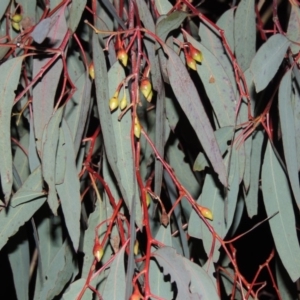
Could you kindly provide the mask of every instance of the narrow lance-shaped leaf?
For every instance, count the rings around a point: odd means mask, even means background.
[[[292,104],[291,100],[292,92],[292,85],[291,70],[289,70],[284,76],[281,81],[279,88],[278,101],[279,109],[279,113],[281,124],[282,135],[284,154],[289,178],[295,199],[300,210],[300,192],[298,174],[298,168],[296,163],[297,159],[296,138],[296,132],[294,122],[294,118]]]
[[[68,25],[69,25],[70,30],[74,33],[76,30],[81,18],[87,2],[87,0],[73,0],[71,6]]]
[[[250,66],[256,88],[256,92],[262,91],[269,83],[276,73],[279,67],[290,44],[290,41],[284,36],[280,34],[275,34],[266,41],[260,48],[253,59]]]
[[[224,186],[227,186],[227,175],[225,166],[211,125],[194,84],[189,74],[178,55],[171,49],[167,48],[169,58],[167,64],[167,66],[170,82],[175,95],[179,103],[187,117],[202,145],[206,154],[210,161],[215,171],[219,175],[219,179]]]
[[[203,56],[203,60],[200,66],[197,67],[197,71],[202,82],[211,104],[212,105],[220,127],[234,125],[235,119],[235,111],[236,101],[235,90],[234,90],[230,79],[217,58],[207,49],[203,45],[199,43],[193,38],[187,34],[187,38],[190,43],[196,48],[202,52]]]
[[[161,38],[162,41],[166,41],[165,40],[170,32],[171,31],[179,27],[180,25],[188,15],[188,14],[182,11],[175,11],[166,17],[162,17],[163,19],[158,21],[157,25],[156,26],[156,32],[157,36]]]
[[[9,207],[9,210],[3,209],[0,213],[0,249],[5,245],[9,237],[13,235],[18,231],[20,226],[21,226],[32,217],[34,213],[38,210],[45,201],[46,197],[40,198],[15,207]],[[13,201],[11,201],[11,202],[13,206]]]
[[[107,158],[118,183],[119,183],[122,194],[125,193],[121,184],[120,172],[117,166],[117,151],[116,140],[110,115],[111,113],[109,109],[109,99],[108,82],[108,78],[105,57],[102,49],[100,45],[96,34],[93,34],[93,55],[95,74],[95,79],[96,93],[97,105],[104,142]]]
[[[42,145],[41,141],[44,129],[46,125],[49,121],[53,113],[53,107],[58,84],[63,66],[61,59],[58,59],[52,64],[46,72],[44,72],[43,76],[35,85],[33,89],[33,102],[32,100],[34,115],[34,126],[36,142],[36,147],[40,156]],[[63,10],[59,10],[56,14],[51,17],[50,24],[48,26],[52,25],[45,37],[49,37],[54,48],[58,48],[68,30]],[[51,58],[47,57],[42,59],[38,56],[34,56],[33,61],[33,78],[50,62]],[[51,20],[54,20],[52,24]]]
[[[43,134],[42,155],[42,171],[43,177],[46,182],[48,186],[48,203],[55,216],[59,205],[56,193],[55,182],[55,166],[59,133],[59,129],[62,117],[63,107],[60,107],[56,112],[50,120],[46,126]]]
[[[125,291],[126,288],[125,283],[126,279],[125,278],[124,259],[124,255],[126,246],[124,245],[116,255],[115,254],[114,260],[111,265],[109,274],[107,278],[104,290],[102,295],[103,299],[107,299],[114,300],[124,299]]]
[[[80,232],[80,217],[81,207],[80,184],[75,164],[76,160],[76,157],[72,138],[71,133],[66,121],[63,119],[61,128],[63,132],[65,144],[65,150],[67,154],[66,161],[66,168],[64,180],[62,184],[55,185],[60,198],[63,212],[65,218],[66,226],[73,244],[75,251],[77,251],[79,242]]]
[[[255,0],[242,0],[239,4],[236,10],[234,24],[235,52],[237,60],[243,71],[249,68],[251,61],[255,54],[256,50],[256,23],[255,4]]]
[[[296,229],[296,222],[294,214],[292,199],[287,178],[273,150],[270,141],[268,143],[264,158],[264,162],[262,168],[262,185],[263,199],[267,214],[270,218],[274,213],[278,213],[269,220],[269,222],[272,234],[278,254],[291,279],[295,282],[300,276],[300,252],[298,239]]]
[[[18,57],[9,60],[2,64],[0,68],[0,88],[1,92],[0,99],[0,153],[1,151],[0,159],[0,170],[1,184],[4,195],[5,201],[8,202],[10,198],[13,181],[12,166],[11,140],[11,114],[14,98],[15,100],[15,91],[19,82],[20,75],[23,58],[22,57]]]
[[[177,255],[174,248],[168,247],[163,247],[156,251],[151,255],[156,259],[159,265],[163,268],[163,272],[165,275],[170,274],[171,278],[171,281],[176,283],[178,293],[177,294],[178,299],[200,300],[202,297],[197,293],[191,293],[190,291],[191,275],[184,265],[183,257]]]

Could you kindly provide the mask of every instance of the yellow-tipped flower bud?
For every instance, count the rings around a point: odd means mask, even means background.
[[[140,89],[142,93],[148,102],[150,102],[152,98],[153,94],[151,82],[150,83],[149,79],[146,79],[142,80],[140,85]]]
[[[121,110],[124,110],[127,106],[127,100],[125,90],[124,93],[123,97],[120,102],[120,105],[119,106]]]
[[[134,249],[134,254],[137,255],[138,253],[139,248],[139,244],[138,240],[135,240]]]
[[[109,102],[109,106],[111,111],[113,111],[117,108],[119,107],[119,102],[118,98],[114,97],[112,97]]]
[[[89,66],[89,74],[92,79],[96,78],[95,77],[94,65],[92,61]]]
[[[207,219],[211,220],[212,222],[213,218],[213,214],[211,210],[207,208],[197,204],[197,206],[202,215]]]
[[[134,135],[137,137],[135,138],[140,138],[141,132],[141,127],[139,122],[137,118],[135,119],[134,128]]]
[[[186,59],[186,62],[189,68],[190,68],[196,71],[197,70],[196,61],[188,54],[185,55]]]
[[[12,16],[12,18],[11,18],[13,22],[18,23],[20,23],[22,19],[22,15],[18,14],[14,14],[16,15]]]
[[[203,61],[203,57],[202,52],[197,49],[190,44],[189,47],[190,53],[192,58],[196,61],[200,63]]]
[[[93,254],[95,258],[96,258],[99,263],[102,258],[104,253],[103,247],[100,244],[99,242],[96,242],[93,249]]]
[[[150,193],[146,193],[146,203],[148,208],[150,204],[151,202],[151,198],[149,194]]]
[[[120,60],[120,61],[123,65],[124,66],[126,67],[128,62],[128,55],[123,48],[119,50],[118,49],[117,56],[118,60]]]

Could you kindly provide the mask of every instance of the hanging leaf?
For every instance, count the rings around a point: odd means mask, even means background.
[[[9,207],[6,212],[5,209],[0,212],[0,249],[5,245],[8,239],[12,236],[18,231],[20,226],[21,226],[32,217],[34,213],[38,210],[45,201],[47,197],[43,197],[33,201],[25,203],[16,207]],[[12,206],[13,205],[13,201],[11,201]]]
[[[82,278],[77,280],[71,284],[69,289],[63,294],[62,298],[63,300],[76,299],[79,295],[81,291],[84,287],[86,283],[86,278]],[[82,298],[80,299],[84,300],[88,300],[92,299],[93,295],[92,291],[90,289],[86,289],[84,294]]]
[[[259,182],[259,178],[261,167],[261,159],[262,161],[261,153],[264,139],[264,135],[262,131],[258,131],[253,135],[252,145],[252,149],[250,161],[250,171],[251,169],[250,178],[250,185],[245,201],[247,209],[248,215],[251,218],[256,215],[257,215],[258,203]]]
[[[2,19],[3,15],[4,15],[8,5],[10,2],[10,0],[4,0],[0,2],[0,19]]]
[[[74,250],[77,251],[79,243],[80,233],[80,223],[81,203],[80,188],[80,184],[75,164],[76,158],[74,147],[72,139],[71,132],[66,121],[63,119],[61,128],[64,136],[64,142],[65,150],[67,154],[66,161],[66,167],[65,176],[62,184],[55,185],[60,199],[60,200],[66,224],[67,229],[73,244]]]
[[[222,29],[224,30],[224,34],[232,52],[234,52],[234,16],[235,8],[231,8],[231,9],[226,10],[217,21],[217,25]],[[220,62],[223,64],[223,59],[220,59]],[[202,42],[205,47],[205,42],[207,41],[202,41]],[[216,51],[218,51],[217,48],[218,47],[214,47]],[[223,66],[225,71],[227,69]],[[200,33],[201,31],[201,25],[200,27]],[[222,48],[220,49],[223,49],[223,45]]]
[[[257,93],[263,90],[269,83],[275,75],[278,69],[281,64],[285,54],[287,50],[290,45],[290,41],[284,36],[280,34],[275,34],[266,41],[260,48],[253,59],[250,66],[254,81]]]
[[[125,280],[124,260],[125,246],[123,246],[120,250],[115,256],[110,268],[110,271],[106,281],[105,287],[102,295],[104,300],[105,299],[109,299],[114,300],[124,299],[125,292],[126,286],[125,287],[126,278]]]
[[[23,226],[14,237],[10,239],[7,249],[8,249],[8,257],[13,276],[13,280],[17,297],[17,299],[22,299],[26,300],[29,299],[29,278],[30,260],[29,243],[28,238],[25,227]]]
[[[281,81],[279,88],[278,98],[279,112],[281,126],[283,145],[285,160],[288,174],[294,196],[298,206],[300,209],[300,192],[298,174],[298,168],[296,163],[297,159],[296,139],[295,138],[296,134],[294,122],[293,109],[291,100],[292,92],[292,86],[291,69],[285,73],[285,74]]]
[[[156,27],[156,35],[163,41],[165,41],[169,33],[173,30],[179,27],[187,16],[188,16],[188,14],[182,11],[175,11],[170,14],[167,17],[163,16],[158,21]]]
[[[49,122],[46,126],[43,134],[42,151],[42,171],[43,177],[46,182],[48,186],[48,197],[47,201],[54,215],[57,215],[57,210],[59,205],[56,193],[55,182],[55,165],[57,152],[57,148],[59,135],[59,129],[62,117],[63,107],[62,107],[56,111],[56,112],[51,118]]]
[[[256,52],[256,23],[255,4],[255,0],[241,0],[236,10],[234,24],[234,34],[235,52],[237,60],[243,72],[244,71],[249,68],[251,62]]]
[[[230,80],[222,66],[220,64],[219,60],[209,51],[203,46],[190,36],[187,33],[187,40],[196,48],[202,52],[203,58],[201,65],[197,67],[197,71],[202,82],[211,104],[212,105],[220,127],[229,126],[234,125],[235,117],[236,96]],[[211,78],[214,78],[213,83]]]
[[[300,276],[300,252],[296,229],[295,225],[296,223],[294,215],[292,200],[288,182],[286,176],[281,167],[269,141],[267,147],[262,168],[262,185],[263,199],[267,214],[270,218],[275,213],[279,213],[271,218],[269,222],[272,234],[278,254],[291,279],[295,282]]]
[[[227,178],[226,169],[217,143],[215,138],[214,133],[198,94],[197,90],[180,58],[172,49],[168,48],[168,55],[169,57],[167,65],[171,86],[178,101],[192,126],[203,147],[205,152],[211,163],[215,171],[219,175],[219,179],[224,186],[227,186]]]
[[[32,172],[22,185],[20,189],[16,192],[12,198],[12,203],[10,204],[14,207],[27,202],[41,197],[45,197],[47,194],[43,189],[43,180],[42,176],[41,167],[39,167],[33,172]]]
[[[156,259],[158,263],[163,269],[163,274],[170,274],[171,278],[171,281],[176,283],[178,293],[177,294],[177,299],[189,299],[194,300],[201,299],[200,295],[196,293],[190,293],[189,287],[191,282],[191,275],[187,270],[184,265],[184,259],[176,253],[174,249],[170,247],[163,247],[158,250],[152,253],[152,256]]]
[[[68,25],[70,30],[74,33],[76,30],[81,18],[87,2],[87,0],[73,0],[71,5],[69,19]]]
[[[155,0],[155,5],[160,15],[166,15],[172,8],[173,7],[171,3],[167,0]]]
[[[291,50],[293,54],[297,54],[299,52],[300,46],[299,48],[300,38],[300,33],[298,29],[298,27],[300,23],[300,10],[298,6],[296,5],[291,5],[291,9],[289,21],[287,29],[287,34],[286,32],[288,39],[292,42],[291,45]]]
[[[39,156],[41,153],[43,132],[46,125],[49,121],[53,113],[53,108],[58,85],[63,67],[62,59],[57,59],[45,73],[44,71],[43,77],[34,85],[33,92],[33,102],[34,119],[33,117],[36,142],[36,146]],[[57,48],[59,47],[68,30],[63,10],[61,9],[49,19],[43,19],[45,20],[49,20],[47,25],[50,30],[46,35],[51,41],[52,47]],[[42,58],[34,55],[33,62],[33,78],[48,64],[51,58]]]
[[[10,198],[13,181],[12,166],[11,139],[11,114],[14,98],[15,100],[15,95],[14,91],[16,90],[19,80],[23,58],[24,57],[15,57],[17,58],[10,59],[3,63],[0,68],[0,90],[2,91],[0,97],[0,112],[1,110],[0,119],[0,163],[1,167],[0,169],[1,185],[4,195],[4,199],[7,204]]]

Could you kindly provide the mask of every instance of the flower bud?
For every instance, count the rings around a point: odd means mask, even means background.
[[[135,240],[134,249],[134,254],[137,255],[138,253],[139,248],[139,244],[138,240]]]
[[[16,15],[12,16],[12,18],[11,18],[13,22],[17,23],[21,22],[22,18],[22,15],[18,14],[14,14]]]
[[[134,128],[134,135],[137,137],[135,138],[140,138],[141,132],[141,127],[139,122],[137,118],[135,119]]]
[[[101,259],[102,259],[104,251],[102,246],[101,246],[99,242],[97,242],[94,244],[93,253],[94,257],[96,258],[99,263]]]
[[[120,105],[119,106],[121,110],[125,109],[127,107],[127,103],[126,94],[124,90],[124,95],[120,102]]]
[[[196,61],[200,63],[203,61],[203,57],[202,52],[197,49],[190,44],[189,47],[191,57]]]
[[[124,66],[126,67],[128,62],[128,55],[122,47],[119,51],[118,49],[117,56],[118,60],[120,60],[120,61],[123,65]]]
[[[112,97],[109,102],[109,106],[111,111],[113,111],[117,108],[119,107],[119,102],[118,98],[114,97]]]
[[[211,210],[207,208],[197,204],[197,206],[202,215],[207,219],[211,220],[212,222],[213,218],[213,214]]]
[[[146,193],[146,204],[148,208],[151,202],[151,198],[149,194],[150,193]]]
[[[142,93],[148,102],[150,102],[152,98],[153,95],[152,86],[149,80],[150,79],[146,79],[142,80],[140,85],[140,89]]]
[[[95,77],[94,65],[92,61],[89,66],[89,74],[92,79],[96,78]]]
[[[169,218],[168,214],[164,211],[163,210],[161,217],[161,224],[163,224],[166,228],[169,223]]]
[[[189,68],[190,68],[196,71],[197,70],[196,61],[188,54],[185,55],[186,59],[186,62]]]

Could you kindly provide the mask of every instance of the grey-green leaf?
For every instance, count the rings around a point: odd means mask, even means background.
[[[158,22],[156,26],[156,33],[159,38],[164,42],[170,32],[175,29],[179,27],[180,25],[188,15],[188,14],[182,11],[175,11],[166,17],[160,17],[162,18],[158,20]]]
[[[300,33],[298,29],[298,28],[300,21],[300,8],[297,6],[299,5],[291,5],[291,11],[288,25],[287,32],[287,36],[292,42],[291,46],[291,50],[293,54],[297,54],[298,53],[300,48],[299,44],[300,40]]]
[[[32,217],[34,213],[38,210],[45,201],[47,197],[43,197],[33,201],[25,203],[16,207],[9,207],[7,210],[3,209],[0,213],[0,249],[5,245],[8,239],[18,231],[20,226],[21,226]],[[12,206],[14,201],[11,201]]]
[[[107,278],[104,290],[102,295],[103,299],[107,299],[114,300],[124,299],[125,291],[126,287],[125,284],[126,280],[125,276],[124,261],[125,246],[123,246],[115,256],[111,266],[109,274]]]
[[[54,215],[58,214],[56,213],[59,205],[56,193],[55,182],[55,164],[56,160],[57,148],[59,136],[59,129],[62,117],[63,107],[60,107],[56,112],[51,118],[48,124],[47,124],[43,133],[42,150],[42,171],[43,177],[46,182],[48,186],[48,203]]]
[[[177,298],[180,299],[199,300],[203,297],[197,293],[191,293],[190,291],[191,275],[185,267],[184,262],[184,258],[176,253],[175,249],[170,247],[163,247],[156,251],[151,255],[156,259],[158,263],[163,269],[163,274],[170,274],[171,278],[171,281],[176,283],[177,287]]]
[[[22,57],[15,57],[17,58],[10,59],[3,63],[0,68],[0,88],[1,92],[0,99],[0,153],[1,151],[0,160],[0,164],[1,166],[0,171],[1,183],[2,189],[4,194],[5,202],[8,202],[10,198],[13,181],[12,166],[11,139],[11,114],[14,98],[15,100],[15,91],[18,85],[23,59]]]
[[[280,34],[275,34],[268,39],[260,48],[253,59],[250,66],[256,88],[256,92],[262,91],[269,83],[272,79],[276,73],[282,61],[287,50],[290,45],[290,41],[284,36]]]
[[[178,101],[187,117],[204,149],[204,150],[220,180],[223,185],[227,187],[227,173],[213,130],[195,86],[180,58],[171,48],[167,48],[169,58],[167,62],[167,68],[171,85],[175,95]]]
[[[270,218],[274,213],[278,213],[269,220],[270,227],[275,244],[277,252],[292,281],[296,281],[300,276],[300,251],[296,228],[296,222],[294,214],[292,199],[291,194],[286,176],[273,150],[270,142],[269,141],[267,147],[262,168],[262,185],[263,199],[267,214]]]
[[[295,162],[297,161],[296,134],[294,119],[293,109],[291,100],[292,92],[292,71],[290,70],[285,73],[285,74],[281,81],[279,88],[278,98],[279,112],[282,134],[283,146],[286,165],[289,178],[295,199],[299,208],[300,208],[300,192],[298,174],[298,167]]]
[[[76,161],[76,157],[72,137],[71,132],[66,121],[64,119],[62,122],[62,130],[64,135],[65,147],[65,151],[67,152],[66,163],[66,168],[64,180],[62,184],[55,185],[60,199],[62,208],[67,228],[74,247],[75,251],[77,251],[79,242],[80,232],[80,219],[81,207],[80,184],[75,163]]]
[[[73,0],[71,6],[68,24],[70,30],[74,33],[76,30],[81,18],[87,2],[87,0]]]
[[[235,16],[234,27],[235,52],[237,60],[242,70],[244,71],[249,68],[251,62],[256,52],[256,23],[255,4],[255,0],[242,0],[239,4],[236,10]]]

